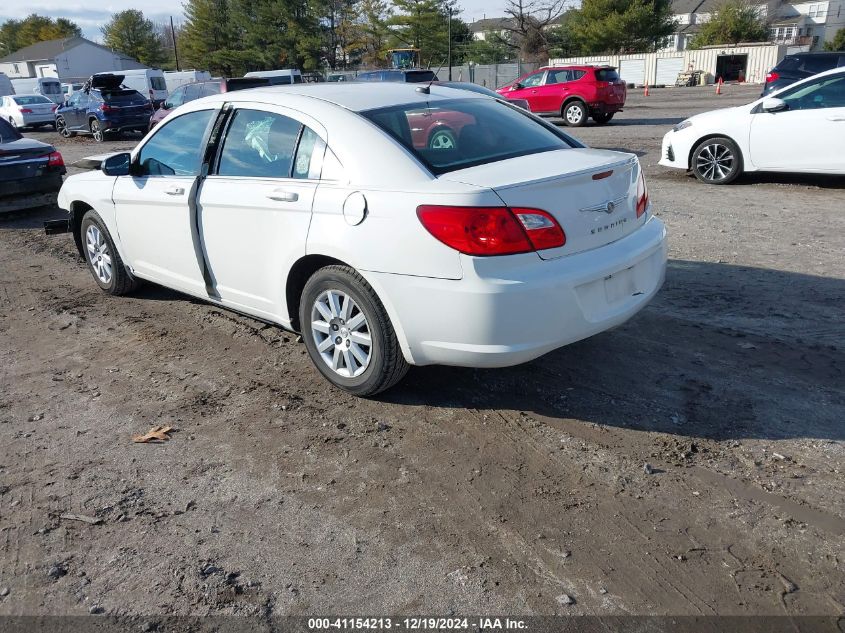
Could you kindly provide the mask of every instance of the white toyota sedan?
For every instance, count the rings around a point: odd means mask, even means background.
[[[521,109],[482,95],[440,86],[349,83],[259,88],[203,98],[176,109],[130,153],[110,155],[99,168],[66,179],[58,203],[71,214],[62,228],[71,231],[99,286],[111,295],[132,292],[139,280],[151,281],[301,333],[312,361],[329,381],[355,394],[370,396],[400,381],[410,365],[443,364],[474,367],[499,367],[517,364],[623,323],[647,304],[663,283],[667,255],[665,227],[652,213],[640,164],[634,155],[591,149]]]
[[[761,171],[845,174],[845,69],[838,68],[814,76],[789,86],[746,105],[703,113],[692,117],[680,123],[664,136],[660,165],[692,171],[699,180],[711,184],[729,184],[745,172]]]

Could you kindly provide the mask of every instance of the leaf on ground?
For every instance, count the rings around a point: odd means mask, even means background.
[[[132,437],[133,442],[138,443],[158,443],[166,441],[170,439],[168,433],[174,430],[169,426],[154,426],[145,435],[137,435]]]

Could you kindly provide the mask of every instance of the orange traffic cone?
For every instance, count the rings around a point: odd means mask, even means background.
[[[720,95],[721,93],[721,89],[723,81],[721,77],[720,77],[716,85],[716,89],[715,93],[716,95]]]
[[[644,96],[647,97],[649,96],[649,87],[647,83],[644,87]]]

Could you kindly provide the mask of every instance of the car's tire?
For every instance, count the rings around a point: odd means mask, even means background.
[[[615,113],[602,113],[593,115],[593,119],[597,124],[602,125],[607,124],[613,117]]]
[[[428,148],[438,150],[456,149],[457,143],[454,132],[451,129],[443,127],[435,130],[430,136],[428,142]]]
[[[299,315],[303,341],[312,360],[318,369],[332,384],[357,396],[370,396],[390,388],[402,379],[410,367],[403,355],[393,327],[384,307],[376,294],[364,278],[353,269],[342,265],[332,265],[317,270],[306,283],[301,296]]]
[[[81,225],[81,234],[85,259],[96,283],[106,292],[113,295],[124,295],[132,292],[138,287],[139,283],[131,274],[125,266],[103,221],[95,211],[89,210],[83,217]]]
[[[105,134],[98,119],[92,118],[89,122],[89,130],[91,134],[96,142],[103,142],[105,139]]]
[[[693,151],[690,163],[691,170],[698,180],[708,184],[723,185],[731,183],[739,177],[743,170],[742,155],[736,143],[727,137],[714,137],[700,142]]]
[[[8,117],[8,121],[13,128],[17,130],[18,130],[22,129],[22,125],[20,128],[17,124],[13,117]]]
[[[57,132],[64,138],[69,138],[75,136],[74,132],[70,131],[64,118],[60,116],[61,117],[57,117],[55,125]]]
[[[567,126],[578,127],[584,126],[588,118],[588,111],[586,106],[582,101],[576,100],[567,102],[563,105],[561,113],[563,120]]]

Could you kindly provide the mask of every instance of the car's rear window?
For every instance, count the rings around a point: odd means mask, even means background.
[[[0,143],[9,143],[21,139],[22,135],[6,121],[0,118]]]
[[[614,82],[620,80],[620,76],[616,70],[611,68],[604,68],[600,69],[596,69],[595,72],[596,80],[604,82]]]
[[[14,101],[19,105],[26,105],[49,104],[54,103],[45,97],[38,95],[27,95],[25,96],[17,96],[13,97]]]
[[[437,78],[434,72],[430,70],[422,70],[418,71],[405,71],[405,82],[414,83],[435,81]]]
[[[574,143],[552,126],[523,113],[511,106],[495,100],[474,98],[409,104],[366,111],[361,114],[401,143],[435,174],[441,174],[474,166],[531,154],[575,147]]]
[[[814,74],[828,70],[837,67],[838,58],[835,56],[828,56],[808,56],[804,59],[803,70],[808,73]]]
[[[130,89],[120,89],[118,90],[100,90],[100,95],[106,103],[115,104],[126,104],[134,102],[139,102],[146,99],[138,91]]]

